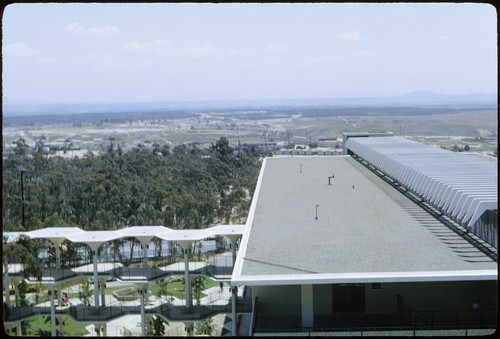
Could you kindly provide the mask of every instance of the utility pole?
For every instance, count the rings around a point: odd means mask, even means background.
[[[17,165],[17,171],[20,172],[20,178],[21,198],[21,204],[22,216],[21,214],[22,220],[22,225],[24,229],[25,227],[25,220],[24,201],[24,184],[23,175],[26,170],[23,166],[19,165],[18,167]]]

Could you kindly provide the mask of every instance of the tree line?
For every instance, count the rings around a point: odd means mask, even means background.
[[[3,201],[2,218],[4,231],[28,231],[46,227],[75,226],[87,230],[110,230],[139,225],[161,225],[176,229],[190,229],[203,228],[215,223],[244,223],[255,187],[260,167],[260,153],[255,147],[244,147],[236,151],[230,147],[227,139],[223,137],[205,149],[196,144],[175,146],[171,149],[168,145],[151,147],[138,146],[126,152],[111,142],[106,153],[96,155],[89,151],[81,158],[48,157],[35,149],[31,150],[20,141],[15,152],[3,160]]]

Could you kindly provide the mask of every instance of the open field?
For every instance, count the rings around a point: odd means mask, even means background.
[[[160,146],[167,144],[173,147],[179,144],[193,142],[205,147],[214,142],[223,136],[227,137],[233,146],[242,143],[276,142],[284,144],[291,140],[304,140],[310,143],[322,138],[336,138],[340,141],[343,132],[389,132],[449,149],[455,146],[462,147],[469,144],[471,151],[484,152],[495,152],[497,148],[498,123],[497,110],[461,110],[448,113],[418,114],[398,113],[394,110],[387,114],[380,108],[357,115],[341,115],[342,111],[336,111],[329,116],[322,111],[316,115],[305,110],[299,111],[289,111],[200,112],[161,116],[157,112],[154,117],[146,116],[120,116],[116,113],[110,114],[114,119],[103,118],[101,113],[98,121],[76,122],[81,115],[69,115],[64,119],[60,118],[55,121],[49,119],[44,123],[42,117],[37,117],[37,123],[28,123],[29,119],[23,124],[18,121],[3,126],[3,147],[4,151],[12,147],[19,138],[23,138],[28,146],[33,147],[43,136],[45,146],[62,149],[66,146],[67,152],[58,152],[67,156],[82,155],[88,150],[99,153],[106,150],[110,144],[119,145],[123,150],[140,145],[149,147],[156,143]],[[354,113],[348,109],[345,113]]]

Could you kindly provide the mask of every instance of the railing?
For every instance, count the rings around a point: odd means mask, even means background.
[[[398,309],[398,313],[401,317],[402,321],[410,326],[418,327],[423,326],[432,326],[434,322],[432,318],[430,319],[425,316],[425,315],[420,313],[413,310],[405,304],[401,296],[397,294]]]
[[[220,313],[231,313],[231,304],[226,304],[224,305],[203,305],[188,307],[184,306],[180,306],[162,305],[157,311],[158,314],[168,320],[175,321],[180,321],[201,320]]]
[[[458,329],[451,329],[448,327],[438,327],[436,326],[431,329],[419,329],[409,326],[390,327],[378,326],[353,326],[349,327],[339,327],[331,328],[327,327],[303,328],[289,328],[289,327],[266,329],[259,329],[254,332],[252,336],[259,336],[259,334],[266,336],[272,335],[287,336],[297,336],[297,332],[301,336],[356,336],[360,337],[365,335],[372,336],[429,336],[433,335],[438,336],[481,336],[494,334],[496,326],[462,327]]]
[[[232,310],[232,305],[231,298],[225,299],[223,292],[218,291],[210,293],[206,296],[200,299],[201,305],[194,305],[188,308],[183,305],[174,305],[168,302],[164,299],[157,299],[157,303],[144,306],[145,313],[148,314],[161,316],[170,321],[201,320],[219,313],[230,313]],[[105,306],[96,307],[92,306],[86,306],[82,304],[61,307],[56,305],[54,308],[55,314],[66,315],[72,317],[75,321],[82,322],[109,321],[127,314],[141,314],[141,308],[140,299],[128,302],[114,302]],[[51,305],[39,305],[37,306],[9,307],[4,310],[4,322],[11,323],[42,315],[51,316]],[[237,312],[250,312],[249,305],[244,298],[239,298],[236,304]]]
[[[398,294],[398,314],[377,315],[363,314],[343,315],[339,318],[333,314],[324,318],[315,317],[314,321],[316,326],[307,328],[301,327],[300,315],[282,316],[275,315],[269,316],[258,314],[258,302],[255,301],[254,312],[250,329],[253,336],[275,334],[296,336],[298,332],[302,336],[317,336],[319,332],[323,337],[329,333],[333,336],[361,336],[365,335],[392,336],[447,335],[484,335],[493,333],[497,327],[497,309],[471,310],[446,310],[416,311],[406,305]]]
[[[170,263],[166,261],[155,262],[153,267],[142,268],[142,262],[137,264],[133,264],[128,267],[124,265],[120,266],[114,262],[109,264],[113,266],[106,272],[98,271],[98,277],[111,276],[122,281],[153,281],[173,275],[184,275],[184,262],[182,257],[174,257],[175,261]],[[232,273],[233,265],[232,255],[220,256],[206,253],[202,257],[202,261],[190,261],[190,275],[203,275],[217,279],[229,279]],[[87,268],[82,270],[74,268],[44,268],[41,281],[42,284],[63,282],[82,277],[92,278],[94,274],[93,269],[93,265],[89,264]],[[31,283],[39,282],[35,277],[26,276],[21,272],[19,273],[9,273],[9,276],[16,277],[20,276],[26,279]]]
[[[469,327],[471,328],[480,327],[478,328],[496,326],[497,322],[497,309],[467,309],[445,310],[424,310],[416,311],[405,304],[401,296],[398,294],[398,313],[405,324],[412,327],[419,328],[460,328]]]

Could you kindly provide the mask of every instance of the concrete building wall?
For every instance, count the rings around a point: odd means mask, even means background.
[[[408,283],[381,283],[381,289],[372,289],[372,284],[365,284],[365,314],[393,314],[398,312],[397,295],[401,295],[405,304],[415,310],[463,310],[472,309],[474,303],[479,304],[481,309],[489,309],[496,308],[497,292],[497,281],[465,281],[461,282],[430,282]],[[256,286],[252,288],[253,295],[259,298],[259,314],[301,315],[301,288],[298,284],[289,286]],[[332,314],[332,284],[313,285],[313,303],[314,315],[327,315]]]
[[[324,284],[320,285],[313,285],[313,293],[314,311],[315,315],[328,315],[332,313],[332,285],[328,284],[328,285]]]
[[[495,281],[466,281],[462,282],[432,282],[410,283],[388,283],[382,284],[382,290],[371,290],[371,284],[366,284],[365,289],[365,313],[393,313],[397,312],[397,294],[401,296],[406,305],[415,310],[436,310],[459,309],[472,309],[473,303],[479,303],[482,308],[495,308],[496,304],[497,286]]]
[[[266,314],[287,316],[292,315],[301,315],[301,285],[287,285],[285,286],[256,286],[252,287],[252,296],[258,298],[258,313],[264,315]]]

